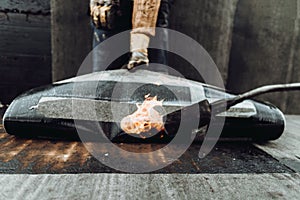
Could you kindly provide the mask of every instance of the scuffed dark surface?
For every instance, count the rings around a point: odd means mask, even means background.
[[[21,93],[32,88],[51,83],[51,64],[52,60],[51,53],[51,23],[50,0],[0,0],[0,61],[1,65],[0,72],[1,76],[0,83],[0,88],[1,92],[0,100],[3,104],[7,104],[11,103],[13,99]]]
[[[56,141],[46,140],[34,140],[18,138],[6,134],[2,126],[0,128],[0,160],[0,173],[9,173],[13,174],[26,173],[32,174],[49,173],[119,173],[117,171],[105,166],[93,157],[89,153],[81,142]],[[204,159],[200,160],[197,156],[200,148],[200,144],[193,144],[184,155],[169,166],[153,173],[279,173],[292,172],[289,168],[274,159],[269,155],[253,146],[250,142],[244,141],[238,141],[224,142],[219,143],[209,155]],[[139,152],[147,152],[152,151],[165,145],[166,144],[117,144],[122,148],[128,148],[132,151]],[[114,159],[108,153],[107,159]]]
[[[0,7],[0,11],[9,12],[28,13],[32,13],[30,14],[37,13],[50,14],[50,0],[37,0],[33,1],[23,0],[1,0]]]

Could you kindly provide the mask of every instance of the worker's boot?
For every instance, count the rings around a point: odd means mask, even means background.
[[[127,67],[129,70],[139,65],[145,64],[148,65],[149,63],[148,55],[148,51],[147,49],[149,45],[150,39],[151,38],[147,35],[142,33],[133,33],[132,31],[130,41],[131,57],[128,63]]]
[[[129,70],[135,68],[133,67],[137,67],[137,66],[145,64],[148,65],[149,63],[148,55],[142,52],[141,52],[135,51],[137,52],[132,52],[132,54],[128,64],[127,67]]]

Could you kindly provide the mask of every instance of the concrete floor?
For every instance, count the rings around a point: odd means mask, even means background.
[[[130,200],[135,199],[184,199],[188,200],[193,199],[255,199],[299,199],[300,183],[300,178],[299,174],[274,173],[276,174],[142,174],[138,175],[132,174],[90,174],[46,175],[4,175],[0,176],[1,190],[0,198],[3,199],[97,199],[126,199]]]
[[[7,135],[3,130],[0,134],[0,182],[1,188],[0,199],[126,199],[220,199],[299,199],[300,183],[300,136],[299,132],[300,126],[300,116],[287,116],[287,127],[283,136],[278,140],[263,144],[254,144],[243,141],[220,142],[211,153],[205,159],[199,160],[197,156],[200,144],[193,144],[185,154],[168,167],[150,174],[125,174],[109,168],[105,166],[92,157],[85,149],[83,145],[77,142],[70,142],[39,140],[26,140]],[[135,148],[139,151],[155,149],[160,144],[121,144],[131,148]]]

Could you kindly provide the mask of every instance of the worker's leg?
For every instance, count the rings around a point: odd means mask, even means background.
[[[155,37],[157,38],[159,42],[155,44],[153,44],[158,49],[150,49],[149,52],[149,58],[151,63],[157,63],[165,65],[168,65],[168,62],[167,51],[161,50],[164,49],[168,50],[168,31],[163,29],[159,29],[161,30],[157,32],[156,33]],[[169,26],[169,18],[171,5],[170,0],[161,0],[161,3],[158,15],[157,23],[156,26],[160,28],[168,28]],[[150,43],[151,45],[151,40]]]
[[[93,48],[97,47],[100,43],[113,36],[123,31],[131,29],[132,4],[131,0],[121,0],[120,3],[120,10],[121,8],[122,17],[119,19],[115,29],[113,30],[104,30],[100,28],[95,27],[95,26],[92,22],[93,34]],[[105,66],[110,54],[111,56],[114,52],[108,48],[98,48],[93,51],[93,72],[100,71],[101,71],[105,69],[115,69],[119,68],[123,65],[128,62],[129,55],[123,55],[108,66]]]
[[[158,13],[160,6],[160,0],[134,0],[133,12],[132,21],[132,28],[130,42],[130,50],[132,54],[129,62],[127,66],[128,69],[131,69],[137,65],[142,64],[149,64],[148,53],[148,49],[150,40],[150,36],[155,36],[155,29],[157,21]]]
[[[100,71],[101,71],[105,68],[111,66],[104,66],[107,62],[106,60],[112,52],[107,48],[106,49],[102,48],[97,48],[96,47],[102,42],[115,34],[115,32],[94,28],[93,35],[93,48],[95,48],[93,51],[93,72]]]

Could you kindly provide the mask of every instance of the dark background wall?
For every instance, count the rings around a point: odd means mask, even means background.
[[[181,32],[189,36],[199,42],[209,53],[218,67],[226,85],[229,59],[229,54],[231,46],[231,42],[234,19],[234,15],[236,8],[237,0],[194,0],[184,1],[176,0],[171,14],[171,28]]]
[[[90,23],[88,15],[89,0],[51,0],[52,14],[51,18],[52,24],[52,69],[52,73],[53,81],[55,81],[75,76],[77,71],[84,59],[91,50],[92,42],[92,35]]]
[[[300,0],[226,0],[194,0],[184,1],[176,0],[172,10],[171,27],[188,35],[196,40],[209,52],[219,68],[228,89],[237,93],[245,91],[266,84],[295,82],[300,81],[300,62],[299,58],[300,44],[299,28],[300,24],[299,6]],[[12,81],[23,79],[24,84],[31,83],[37,85],[42,84],[41,79],[48,83],[50,79],[50,27],[49,0],[42,0],[25,4],[20,1],[4,1],[0,2],[1,13],[0,41],[5,34],[5,30],[10,28],[14,34],[21,34],[4,47],[0,47],[0,55],[24,57],[19,54],[31,55],[29,61],[5,62],[10,64],[3,65],[1,60],[0,70],[10,75],[5,86],[1,82],[0,87],[6,88],[13,87],[18,91],[22,90],[26,87]],[[91,48],[91,31],[89,27],[89,20],[86,14],[89,0],[51,0],[52,48],[52,72],[53,80],[58,80],[75,75],[81,63]],[[299,92],[265,95],[260,98],[271,102],[278,106],[286,113],[300,113],[300,104],[296,101],[300,96]],[[37,76],[27,75],[22,75],[21,79],[9,69],[23,70],[28,68],[40,70],[35,72]],[[18,19],[22,23],[14,26],[13,21],[7,21],[7,15],[25,16],[25,20]],[[35,30],[35,36],[25,36],[28,30]],[[35,9],[34,18],[30,24],[26,20],[31,18],[33,14],[29,14]],[[14,13],[13,8],[18,9],[18,13]],[[19,13],[20,9],[27,11]],[[27,28],[34,25],[35,28]],[[3,5],[8,8],[3,9]]]
[[[288,0],[284,1],[278,0],[240,0],[237,5],[233,33],[231,53],[230,59],[227,88],[235,92],[241,92],[259,86],[267,84],[296,82],[300,82],[299,72],[300,68],[299,57],[300,53],[299,44],[300,37],[299,33],[300,23],[300,0]],[[262,96],[260,99],[266,100],[274,103],[287,113],[300,113],[300,105],[298,102],[300,92],[290,92],[288,93],[281,93]]]
[[[17,95],[25,90],[42,85],[47,84],[51,82],[51,36],[50,29],[51,25],[50,20],[50,2],[46,0],[38,0],[34,1],[22,0],[1,0],[0,3],[0,83],[0,102],[7,104]]]

